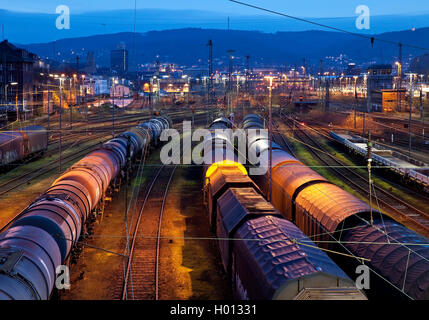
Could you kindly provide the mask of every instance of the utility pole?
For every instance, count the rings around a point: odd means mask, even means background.
[[[73,100],[71,99],[69,106],[70,112],[70,130],[72,130],[72,120],[73,122],[72,114],[72,110]],[[71,80],[70,82],[70,96],[72,97],[73,91],[71,85]],[[74,85],[74,77],[73,79],[73,87]]]
[[[272,87],[273,77],[269,77],[269,121],[269,150],[270,148],[269,155],[269,196],[268,201],[270,201],[271,203],[272,197]]]
[[[48,89],[48,93],[47,91],[48,99],[48,136],[50,132],[50,97],[49,86]]]
[[[425,141],[424,142],[425,137],[424,122],[424,111],[423,102],[423,98],[422,87],[420,90],[420,104],[421,116],[422,124],[422,128],[423,144]]]
[[[319,84],[319,90],[320,104],[322,107],[323,103],[323,88],[322,84],[323,76],[323,61],[324,60],[320,59],[320,67]]]
[[[135,0],[134,3],[134,13],[133,30],[133,49],[132,47],[133,53],[132,64],[132,68],[136,67],[136,47],[135,43],[136,29],[136,20],[137,4],[137,0]],[[138,69],[139,68],[134,69],[137,71]]]
[[[21,129],[21,123],[19,117],[18,99],[18,93],[16,93],[15,98],[15,105],[17,116],[17,120],[19,127],[20,131]]]
[[[403,76],[402,69],[402,45],[403,44],[399,43],[399,63],[399,68],[398,72],[399,76],[399,89],[400,91],[402,87],[402,80]],[[402,106],[401,92],[399,91],[399,112],[401,112]]]
[[[366,113],[368,106],[369,103],[368,98],[369,94],[368,87],[368,81],[367,77],[365,81],[366,89],[366,96],[367,104],[366,108],[364,105],[363,112],[363,128],[362,135],[364,138],[365,134],[365,119]]]
[[[227,91],[228,91],[227,97],[228,101],[228,109],[227,113],[230,113],[231,103],[232,84],[232,80],[233,64],[232,66],[233,55],[232,55],[235,51],[230,49],[230,50],[226,51],[229,53],[229,75]]]
[[[113,90],[112,107],[112,133],[113,139],[115,136],[115,131],[114,127],[115,123],[115,84],[114,82]]]
[[[330,100],[330,96],[329,79],[327,78],[325,78],[325,85],[326,89],[325,96],[325,111],[329,111]]]
[[[356,114],[358,105],[358,101],[357,86],[357,77],[355,77],[355,99],[354,116],[354,126],[355,130],[357,126],[356,123]]]
[[[365,135],[365,118],[366,112],[367,111],[363,110],[363,133],[362,134],[364,138]]]
[[[411,128],[412,112],[413,94],[413,74],[410,74],[410,87],[409,106],[409,155],[411,158],[411,152],[412,136],[411,138],[412,133]]]
[[[62,171],[62,78],[60,78],[60,99],[59,121],[59,173],[63,172]]]
[[[214,100],[213,97],[214,93],[213,82],[213,53],[212,48],[213,50],[213,45],[212,40],[209,40],[207,45],[209,48],[209,78],[208,93],[209,91],[208,98],[208,104],[210,105],[212,104]]]
[[[250,93],[249,86],[249,74],[250,72],[249,67],[250,55],[246,55],[246,65],[245,80],[246,86],[245,84],[246,93],[248,94]]]
[[[372,149],[371,134],[369,130],[368,132],[367,152],[368,162],[367,166],[368,168],[368,177],[369,185],[369,196],[370,216],[370,221],[371,227],[373,224],[373,219],[372,200],[372,186],[371,171],[372,153]]]

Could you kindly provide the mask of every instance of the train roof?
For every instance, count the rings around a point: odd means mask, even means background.
[[[350,248],[358,255],[363,255],[370,260],[371,267],[378,273],[387,275],[387,281],[395,285],[399,290],[403,289],[405,293],[415,299],[429,300],[429,240],[426,238],[417,234],[404,226],[390,219],[383,220],[379,219],[372,226],[363,222],[355,228],[347,232],[342,240]]]
[[[237,188],[230,188],[219,198],[218,202],[219,214],[226,232],[231,236],[231,232],[237,227],[246,219],[250,218],[250,216],[273,215],[281,216],[281,214],[253,188],[248,188],[239,187]]]
[[[339,224],[349,217],[353,217],[357,219],[354,215],[367,215],[370,211],[370,206],[361,200],[337,186],[331,183],[322,182],[310,185],[299,192],[295,198],[296,208],[301,208],[310,214],[312,218],[319,222],[329,232],[334,232],[338,228]],[[373,213],[380,217],[381,213],[373,208]]]
[[[233,242],[240,254],[240,268],[249,268],[248,272],[240,273],[244,276],[253,275],[258,283],[241,278],[242,282],[247,284],[247,292],[257,298],[290,299],[299,298],[300,293],[304,290],[317,290],[319,294],[318,299],[324,299],[323,290],[327,289],[328,297],[332,289],[339,287],[355,293],[347,298],[366,299],[364,295],[354,287],[354,282],[321,250],[290,221],[271,216],[266,216],[246,221],[235,233],[235,238],[241,240]],[[255,292],[257,286],[260,292]]]

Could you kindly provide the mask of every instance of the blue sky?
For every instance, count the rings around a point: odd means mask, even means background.
[[[370,8],[372,16],[373,15],[410,14],[429,13],[429,1],[425,0],[310,0],[243,0],[245,2],[294,15],[305,17],[349,17],[355,15],[355,8],[359,5],[366,5]],[[78,13],[92,11],[127,9],[134,8],[134,0],[20,0],[16,1],[10,0],[0,0],[0,9],[29,12],[34,12],[55,13],[55,8],[59,5],[64,4],[69,6],[72,12]],[[161,1],[157,0],[137,0],[137,5],[138,9],[149,8],[172,9],[188,9],[212,11],[234,14],[256,14],[259,12],[252,9],[243,7],[237,4],[232,3],[227,0],[165,0]]]

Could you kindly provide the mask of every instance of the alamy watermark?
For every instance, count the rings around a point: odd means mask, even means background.
[[[160,159],[163,164],[186,164],[209,165],[226,160],[236,161],[241,164],[247,164],[251,165],[249,172],[252,175],[263,175],[267,172],[268,152],[264,152],[259,148],[249,148],[248,143],[257,139],[262,146],[264,141],[268,141],[268,132],[264,129],[249,129],[245,130],[241,129],[217,129],[213,130],[203,129],[192,130],[191,121],[183,121],[183,137],[181,140],[179,131],[175,129],[167,129],[162,132],[159,140],[167,142],[161,150]],[[192,148],[192,142],[199,142],[199,143]]]
[[[356,267],[356,271],[355,271],[359,276],[357,277],[355,282],[356,288],[360,290],[365,289],[370,289],[370,270],[368,266],[364,265],[360,265]]]
[[[364,29],[369,30],[370,28],[370,10],[368,6],[364,5],[360,5],[356,7],[355,13],[359,15],[356,19],[356,20],[355,24],[357,29],[362,30]]]
[[[70,288],[70,271],[68,266],[64,265],[58,265],[56,269],[56,274],[55,287],[59,290],[64,290],[62,289],[69,290]]]
[[[66,5],[60,5],[56,7],[56,13],[59,14],[61,14],[57,17],[56,22],[56,27],[58,30],[69,29],[70,29],[70,8]]]

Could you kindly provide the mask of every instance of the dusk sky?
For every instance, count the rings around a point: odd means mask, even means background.
[[[302,0],[298,1],[278,0],[249,0],[245,2],[290,14],[309,17],[341,17],[354,16],[357,5],[367,5],[370,9],[372,15],[409,14],[429,13],[429,1],[415,0],[343,0]],[[13,0],[0,0],[0,9],[28,12],[32,12],[55,13],[55,8],[59,5],[69,5],[72,14],[74,12],[78,13],[90,11],[114,10],[121,9],[129,9],[134,8],[134,0],[125,0],[121,1],[115,0],[45,0],[41,1],[27,0],[11,1]],[[214,11],[232,14],[258,14],[258,11],[253,9],[244,7],[226,0],[185,0],[181,1],[175,0],[151,1],[137,0],[137,8],[141,9],[148,8],[173,9],[188,9]]]

